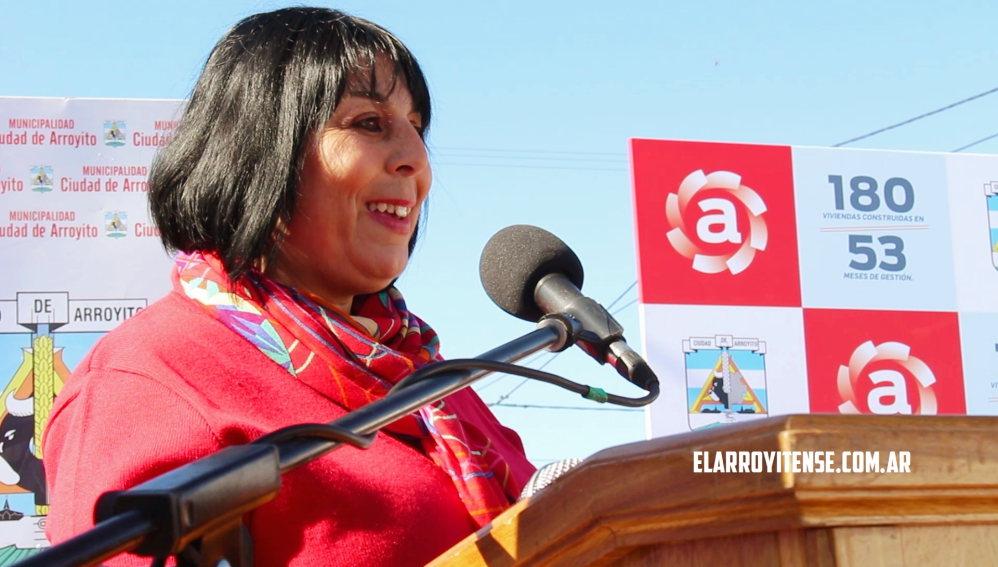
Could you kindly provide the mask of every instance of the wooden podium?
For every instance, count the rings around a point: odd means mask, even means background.
[[[998,566],[998,417],[919,416],[801,415],[765,419],[617,447],[599,452],[533,497],[517,504],[487,527],[470,536],[431,563],[431,567],[588,566],[746,566]],[[694,473],[694,451],[834,451],[837,468],[845,452],[879,452],[880,467],[886,467],[888,452],[910,451],[910,473],[834,473],[774,472],[722,473]]]

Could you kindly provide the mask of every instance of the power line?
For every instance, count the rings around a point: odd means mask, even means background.
[[[635,298],[629,302],[616,310],[616,311],[612,312],[611,315],[615,315],[619,313],[625,309],[636,303],[639,299]]]
[[[640,409],[608,407],[595,407],[573,406],[556,406],[544,405],[522,404],[512,404],[496,403],[491,407],[500,407],[522,409],[540,409],[563,410],[588,411],[604,411],[627,412],[640,412],[645,411]]]
[[[989,90],[959,101],[950,104],[941,108],[914,117],[906,120],[842,142],[836,144],[831,147],[838,147],[855,142],[916,121],[945,111],[991,94],[998,92],[998,87]]]
[[[600,156],[606,156],[621,157],[626,155],[619,152],[594,152],[561,150],[529,150],[507,149],[483,148],[469,148],[443,147],[435,146],[431,149],[442,151],[470,151],[496,153],[515,153],[535,155],[538,154],[563,155]]]
[[[559,150],[533,150],[481,148],[438,147],[430,146],[431,159],[435,165],[450,166],[532,169],[627,172],[628,157],[626,153],[616,152],[594,152]],[[623,167],[612,167],[618,165]]]
[[[502,402],[507,399],[517,390],[525,384],[529,379],[525,378],[509,391],[505,394],[500,396],[496,401],[486,405],[490,407],[502,405]]]
[[[488,155],[476,153],[451,153],[454,151],[444,151],[444,152],[432,154],[436,156],[463,159],[511,160],[522,160],[566,162],[603,163],[624,164],[628,163],[626,159],[614,159],[596,158],[588,156],[578,157],[559,157],[536,155]]]
[[[606,308],[607,310],[612,309],[615,304],[619,301],[630,291],[636,286],[637,282],[636,280],[629,286]]]
[[[517,390],[528,382],[530,378],[525,378],[506,394],[499,397],[496,401],[488,406],[500,405],[503,401],[507,399]],[[543,364],[536,370],[543,370],[547,366],[563,352],[561,351],[556,353],[550,353],[553,355]]]
[[[530,364],[546,355],[552,355],[556,354],[549,351],[543,351],[536,354],[522,363],[525,366]],[[480,387],[476,388],[479,392],[497,383],[510,375],[508,374],[501,374],[495,377],[492,381]]]
[[[559,166],[553,165],[549,166],[539,165],[515,164],[481,163],[454,163],[436,162],[436,165],[455,167],[465,166],[476,167],[508,168],[527,169],[563,170],[580,171],[595,171],[618,172],[627,172],[628,168],[602,168],[569,166]]]
[[[991,135],[956,149],[951,151],[954,153],[964,150],[984,142],[992,139],[998,137],[998,133]]]

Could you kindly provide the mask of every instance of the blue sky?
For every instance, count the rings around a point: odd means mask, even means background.
[[[473,356],[532,328],[496,309],[482,291],[477,272],[480,252],[488,238],[505,225],[531,223],[557,234],[577,251],[587,270],[585,292],[607,305],[636,281],[627,140],[636,137],[828,146],[998,86],[998,3],[985,1],[909,2],[537,2],[496,3],[383,1],[322,3],[370,19],[390,29],[413,50],[427,74],[435,107],[429,143],[436,174],[425,237],[400,285],[413,310],[439,330],[446,357]],[[185,98],[213,44],[229,26],[248,14],[287,5],[279,2],[60,2],[2,2],[0,17],[0,95],[129,98]],[[644,439],[643,413],[495,407],[497,416],[522,434],[530,456],[539,462],[586,456],[604,447]],[[998,93],[850,146],[882,149],[948,151],[998,132]],[[505,404],[588,406],[584,400],[546,385],[529,383],[510,393],[520,378],[484,379],[477,388],[487,403],[508,394]],[[558,356],[545,369],[625,395],[637,392],[577,351]],[[632,303],[617,314],[634,346],[640,345],[637,309]],[[973,148],[982,153],[998,152],[998,138]],[[627,305],[636,295],[631,289],[614,308]]]

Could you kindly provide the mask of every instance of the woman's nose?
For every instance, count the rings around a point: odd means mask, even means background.
[[[406,120],[398,126],[392,137],[394,144],[392,155],[387,165],[390,172],[406,176],[414,176],[426,170],[429,166],[428,154],[425,144],[416,127]]]

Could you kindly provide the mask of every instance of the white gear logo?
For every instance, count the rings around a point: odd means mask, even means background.
[[[910,355],[910,346],[897,342],[886,342],[876,346],[872,341],[867,341],[856,348],[850,357],[848,366],[840,365],[837,376],[837,387],[843,403],[838,408],[841,414],[856,414],[861,413],[857,404],[855,391],[857,384],[867,365],[879,361],[894,361],[908,372],[915,377],[919,399],[919,415],[935,415],[937,411],[936,397],[931,387],[936,381],[933,371],[920,359]],[[867,405],[871,413],[887,415],[892,414],[912,415],[913,410],[908,400],[906,377],[897,370],[883,369],[868,373],[868,377],[876,386],[868,394]]]
[[[728,270],[734,275],[746,270],[753,260],[756,252],[765,250],[768,240],[767,226],[761,215],[766,212],[767,208],[761,197],[753,189],[741,184],[741,175],[726,171],[716,171],[706,175],[701,169],[686,176],[680,185],[678,193],[669,193],[666,203],[666,217],[672,229],[666,235],[674,249],[685,257],[693,260],[693,269],[702,273],[713,274]],[[687,207],[697,192],[710,189],[723,189],[734,199],[714,198],[701,200],[698,204],[703,212],[716,211],[720,214],[703,215],[698,221],[694,232],[700,240],[709,244],[727,243],[742,244],[735,252],[728,254],[709,254],[690,239],[683,218]],[[748,235],[746,239],[738,229],[734,200],[744,205],[749,217]],[[711,230],[711,226],[723,226],[720,232]]]

